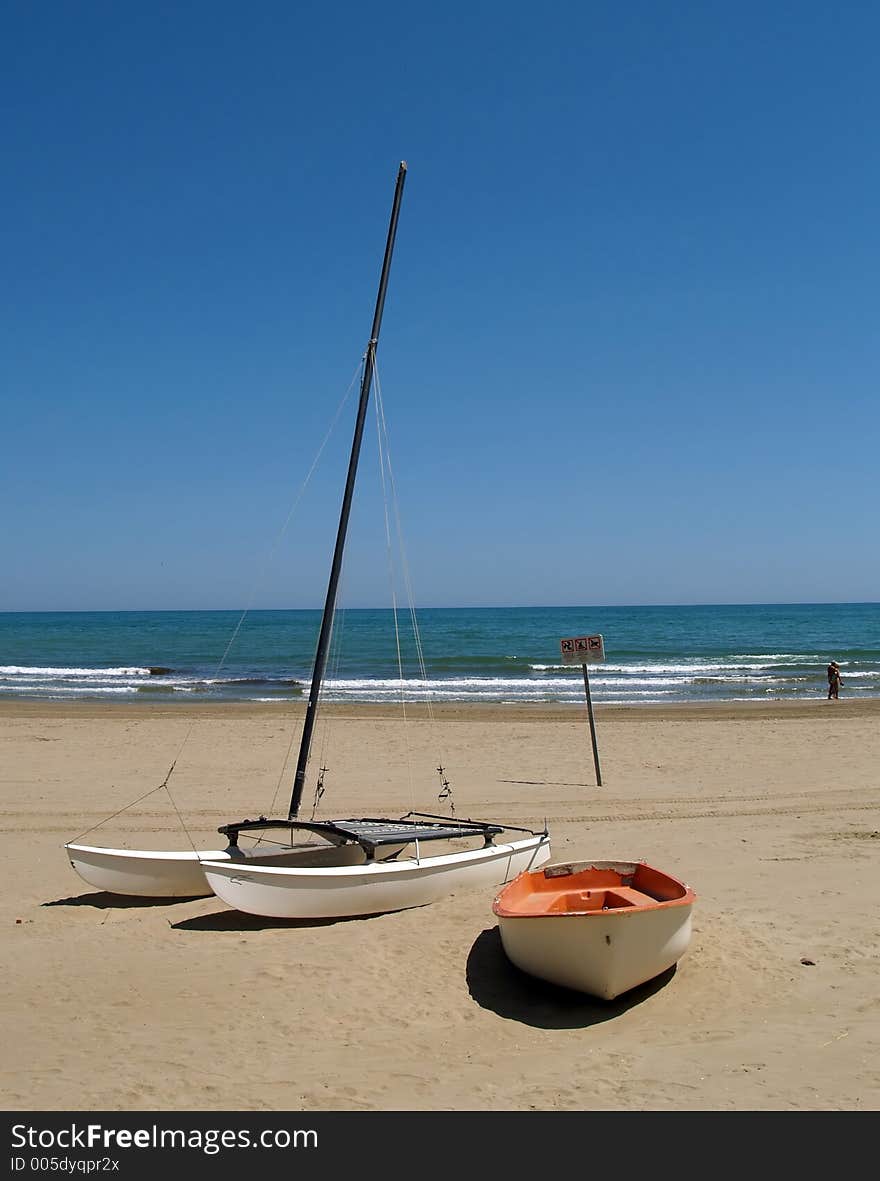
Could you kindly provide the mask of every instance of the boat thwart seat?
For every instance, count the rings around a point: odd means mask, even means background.
[[[603,887],[581,890],[570,890],[547,898],[547,904],[539,913],[556,914],[595,912],[617,909],[654,907],[658,905],[658,900],[630,887],[618,886],[611,888]]]

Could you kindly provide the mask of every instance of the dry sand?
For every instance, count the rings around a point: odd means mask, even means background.
[[[184,707],[0,704],[0,788],[5,857],[2,1106],[8,1110],[445,1111],[496,1110],[877,1110],[880,1099],[880,815],[880,702],[818,701],[797,705],[595,709],[603,787],[596,786],[585,710],[445,708],[433,724],[414,713],[405,727],[379,709],[330,710],[313,752],[328,766],[322,815],[439,810],[437,765],[446,767],[459,814],[551,829],[554,857],[646,858],[687,881],[697,892],[692,945],[674,973],[609,1004],[565,992],[520,975],[505,959],[491,910],[492,891],[465,891],[427,908],[358,920],[300,923],[253,918],[230,910],[215,898],[157,904],[94,893],[69,867],[62,845],[160,783],[179,754],[170,785],[194,840],[215,844],[217,824],[267,810],[278,787],[278,808],[286,809],[291,774],[281,769],[299,734],[290,709],[271,706]],[[160,790],[89,835],[91,844],[188,848],[169,797]]]

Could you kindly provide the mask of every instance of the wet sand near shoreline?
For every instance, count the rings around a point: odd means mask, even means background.
[[[32,717],[81,718],[162,716],[176,719],[183,711],[189,718],[234,717],[282,717],[300,721],[305,713],[305,701],[283,702],[109,702],[84,700],[52,701],[0,699],[0,718]],[[880,698],[841,698],[835,702],[818,696],[814,699],[654,704],[593,704],[594,717],[636,721],[648,719],[680,720],[684,719],[725,720],[783,717],[812,718],[832,709],[837,716],[854,717],[880,716]],[[444,719],[493,721],[519,719],[587,722],[586,704],[518,703],[441,703],[430,705],[416,702],[407,704],[405,713],[412,718],[425,718],[431,715]],[[401,719],[400,703],[368,704],[321,704],[321,712],[340,717],[352,717]]]

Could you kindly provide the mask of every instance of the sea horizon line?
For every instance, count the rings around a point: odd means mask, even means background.
[[[773,600],[669,602],[643,603],[581,603],[559,604],[534,603],[516,604],[422,604],[415,607],[415,611],[482,611],[524,610],[557,611],[588,610],[637,610],[715,608],[788,607],[880,606],[880,600],[840,599],[823,600],[806,599],[802,600]],[[0,608],[0,615],[89,615],[112,614],[249,614],[260,612],[322,612],[322,604],[300,607],[282,606],[240,607],[130,607],[74,608],[64,607],[42,608]],[[337,610],[352,611],[379,611],[392,612],[394,608],[386,604],[381,606],[366,605],[354,606],[341,606]],[[397,611],[407,611],[409,606],[398,605]]]

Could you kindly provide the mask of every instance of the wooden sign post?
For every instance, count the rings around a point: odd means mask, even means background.
[[[588,663],[600,663],[605,659],[603,635],[594,635],[560,639],[560,646],[562,661],[567,664],[582,663],[585,691],[597,785],[602,786],[601,775],[588,672]]]

